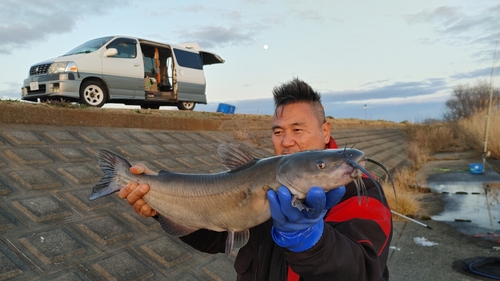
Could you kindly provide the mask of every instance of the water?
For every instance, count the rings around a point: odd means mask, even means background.
[[[500,189],[496,183],[492,185],[492,189],[486,193],[483,181],[462,181],[458,182],[444,181],[437,182],[428,182],[429,187],[436,192],[443,193],[443,200],[446,202],[443,210],[439,215],[432,216],[432,220],[448,222],[463,233],[476,236],[491,234],[500,234]]]

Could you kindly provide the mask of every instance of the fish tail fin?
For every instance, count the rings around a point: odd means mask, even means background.
[[[118,172],[124,169],[128,171],[131,165],[128,161],[120,156],[113,153],[109,151],[102,149],[97,150],[98,162],[99,165],[104,174],[103,178],[93,187],[93,190],[89,200],[93,200],[113,193],[119,191],[123,187],[118,181],[116,176]]]

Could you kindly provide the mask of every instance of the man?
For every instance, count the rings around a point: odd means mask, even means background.
[[[388,270],[386,264],[392,232],[391,214],[385,199],[380,197],[375,184],[367,178],[363,178],[369,200],[363,197],[359,204],[356,186],[352,183],[325,193],[318,187],[311,188],[306,197],[306,204],[315,210],[313,214],[291,207],[291,195],[286,187],[282,187],[276,192],[269,190],[268,195],[272,218],[266,222],[251,229],[249,242],[239,250],[234,266],[240,280],[388,280]],[[275,155],[291,154],[299,151],[315,149],[338,148],[330,133],[330,123],[326,121],[319,93],[315,92],[308,84],[298,79],[294,79],[274,89],[275,111],[272,122],[272,141]],[[199,251],[210,253],[224,252],[225,243],[227,232],[217,232],[203,229],[179,238]],[[141,198],[150,188],[144,184],[130,183],[120,191],[119,196],[126,199],[133,206],[135,211],[145,217],[155,216],[156,212]],[[141,164],[131,168],[132,173],[154,173]]]

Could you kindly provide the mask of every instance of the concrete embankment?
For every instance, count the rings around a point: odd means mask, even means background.
[[[103,175],[97,165],[96,149],[105,148],[123,155],[133,163],[142,162],[154,170],[167,169],[180,172],[197,173],[217,172],[224,169],[216,155],[216,147],[223,142],[237,142],[259,157],[272,156],[267,120],[211,119],[175,118],[142,114],[126,117],[121,113],[105,113],[105,110],[79,111],[71,109],[11,109],[0,110],[0,238],[0,280],[236,280],[233,268],[234,255],[228,259],[221,255],[208,255],[200,253],[164,233],[155,220],[139,218],[125,202],[114,195],[94,201],[88,200],[92,187]],[[366,152],[369,156],[393,169],[406,163],[403,136],[398,126],[376,126],[343,128],[339,124],[332,134],[341,146],[353,146]]]

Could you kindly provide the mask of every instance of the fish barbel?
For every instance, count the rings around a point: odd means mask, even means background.
[[[150,190],[143,198],[158,214],[160,223],[167,233],[177,237],[187,235],[199,229],[207,229],[220,232],[225,231],[229,233],[226,243],[226,255],[229,255],[233,247],[242,247],[248,241],[249,229],[271,219],[269,204],[266,193],[270,189],[276,190],[282,185],[286,186],[297,199],[305,198],[308,190],[314,186],[321,187],[325,192],[347,184],[360,177],[366,160],[363,152],[356,149],[335,149],[302,151],[292,154],[258,159],[234,144],[221,144],[217,150],[223,164],[231,170],[218,173],[200,174],[179,173],[163,170],[158,175],[132,174],[128,169],[132,166],[126,159],[107,150],[97,150],[98,162],[105,175],[94,187],[89,199],[93,200],[118,191],[130,182],[145,183],[150,184]]]

